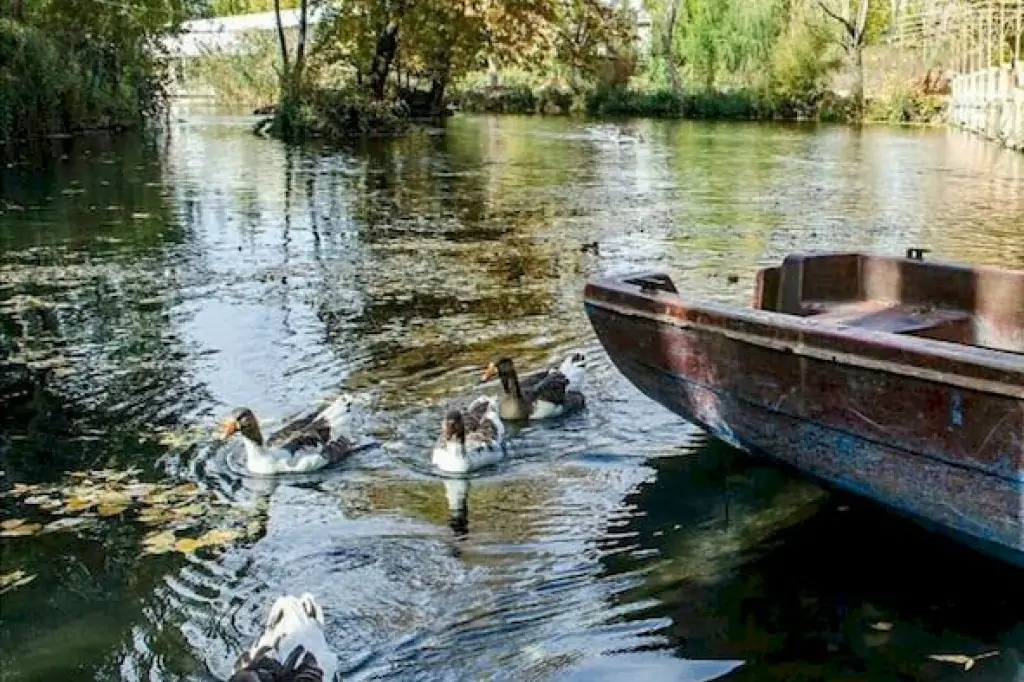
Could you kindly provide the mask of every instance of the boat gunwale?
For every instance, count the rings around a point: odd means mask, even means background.
[[[627,280],[657,277],[672,278],[666,272],[647,270],[593,278],[586,283],[584,294],[585,303],[676,327],[700,329],[748,343],[817,359],[888,372],[1018,399],[1024,399],[1024,356],[1009,351],[861,328],[774,311],[718,303],[706,300],[688,302],[678,293],[658,289],[648,292]],[[915,359],[948,365],[940,369],[914,364]],[[731,320],[753,328],[747,331],[728,328]],[[892,359],[893,353],[901,353],[902,359]],[[699,316],[711,317],[708,321],[700,320]],[[779,338],[780,331],[787,337]]]

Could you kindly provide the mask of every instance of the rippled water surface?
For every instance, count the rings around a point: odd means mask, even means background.
[[[3,170],[0,199],[0,345],[5,355],[2,487],[15,483],[68,485],[72,471],[140,469],[142,482],[195,485],[214,502],[196,523],[201,533],[240,513],[250,533],[217,550],[145,555],[142,540],[152,530],[133,511],[95,515],[77,529],[0,539],[4,573],[21,570],[35,579],[0,596],[0,663],[5,681],[224,679],[281,592],[313,592],[327,611],[329,636],[355,679],[448,680],[1024,680],[1024,581],[1014,572],[855,501],[842,499],[715,442],[642,396],[608,363],[584,316],[581,291],[586,277],[635,269],[666,269],[687,293],[745,305],[756,269],[800,249],[865,249],[889,254],[924,245],[937,258],[1024,268],[1024,157],[948,132],[647,122],[622,124],[631,137],[615,136],[609,124],[521,118],[458,118],[441,131],[350,150],[292,149],[250,135],[250,120],[193,113],[153,139],[55,141],[52,160],[28,160]],[[444,405],[475,394],[482,365],[504,353],[525,369],[557,361],[575,347],[589,353],[586,413],[515,433],[510,460],[464,484],[435,477],[428,460]],[[238,472],[239,442],[220,444],[209,435],[220,416],[240,404],[273,422],[344,389],[359,395],[355,435],[380,442],[333,471],[284,480],[256,480]],[[49,513],[10,495],[0,500],[4,517],[50,522]],[[928,657],[936,654],[981,655],[971,667]]]

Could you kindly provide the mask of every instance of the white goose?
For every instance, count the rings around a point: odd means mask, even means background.
[[[340,461],[356,450],[355,444],[341,433],[353,401],[352,395],[343,394],[330,403],[324,410],[296,419],[264,440],[258,420],[249,408],[242,407],[232,412],[222,426],[221,439],[226,440],[238,432],[242,437],[246,454],[246,467],[250,473],[258,475],[271,475],[285,473],[301,473],[315,471]]]
[[[513,421],[539,420],[557,417],[584,408],[585,400],[582,392],[586,364],[585,355],[580,352],[573,352],[555,369],[543,370],[519,379],[511,358],[502,358],[489,364],[481,378],[482,382],[490,380],[495,375],[499,376],[502,388],[499,413],[501,419]]]
[[[441,471],[448,474],[464,474],[477,469],[495,464],[505,457],[504,444],[505,429],[498,412],[498,400],[490,396],[479,396],[464,410],[454,409],[447,411],[442,420],[441,433],[432,453],[432,463]]]
[[[299,597],[285,595],[278,598],[270,610],[263,633],[252,647],[236,661],[230,682],[332,682],[338,673],[339,659],[328,645],[324,634],[325,620],[323,610],[311,594],[305,593]]]

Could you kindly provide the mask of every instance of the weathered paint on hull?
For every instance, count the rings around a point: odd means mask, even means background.
[[[599,338],[616,367],[647,396],[733,446],[773,458],[836,487],[875,500],[1003,560],[1024,567],[1024,480],[1011,452],[975,463],[943,449],[935,435],[936,419],[927,405],[937,403],[945,422],[983,414],[1019,418],[1022,408],[1020,400],[959,390],[951,402],[948,388],[941,385],[908,385],[907,378],[831,363],[826,367],[806,357],[747,344],[705,329],[686,328],[635,315],[625,315],[587,302],[586,309]]]

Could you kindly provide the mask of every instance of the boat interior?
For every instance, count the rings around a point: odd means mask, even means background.
[[[908,249],[906,258],[853,253],[795,254],[788,256],[780,266],[759,270],[754,299],[754,308],[799,316],[833,324],[932,339],[1014,353],[1024,354],[1024,271],[960,265],[924,260],[925,249]]]

